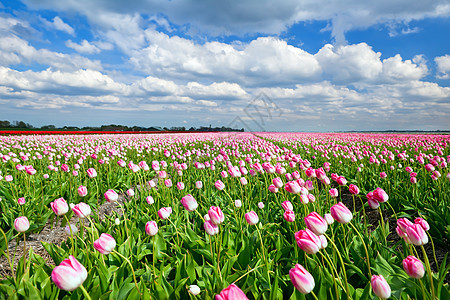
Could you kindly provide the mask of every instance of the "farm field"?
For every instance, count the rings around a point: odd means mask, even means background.
[[[17,135],[0,137],[0,299],[342,299],[450,299],[448,254],[450,234],[450,135],[313,133],[179,133],[175,134]]]

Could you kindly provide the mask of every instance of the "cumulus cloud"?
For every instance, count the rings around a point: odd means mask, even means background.
[[[42,21],[47,27],[55,29],[61,31],[65,32],[71,35],[75,35],[75,32],[73,28],[62,20],[59,16],[55,16],[52,21],[49,21],[43,18],[41,18]]]
[[[80,53],[91,54],[95,53],[99,53],[101,51],[98,47],[93,44],[90,43],[86,40],[84,40],[79,44],[72,42],[72,40],[68,40],[65,44],[67,47],[71,48]]]
[[[434,57],[436,58],[434,60],[437,66],[437,70],[438,72],[437,77],[441,79],[446,79],[450,78],[450,55],[446,54],[446,55],[438,57]]]
[[[331,21],[331,31],[338,44],[345,43],[344,33],[350,30],[367,28],[376,24],[407,24],[411,21],[427,18],[448,16],[450,12],[450,4],[444,0],[425,0],[412,3],[408,0],[362,2],[358,0],[340,0],[336,1],[318,0],[306,0],[302,1],[292,0],[279,1],[265,0],[251,0],[242,2],[238,0],[226,1],[217,0],[209,1],[207,5],[200,1],[191,0],[171,1],[145,1],[141,0],[130,2],[80,0],[72,1],[43,0],[38,2],[30,0],[24,0],[29,7],[37,9],[52,9],[62,11],[77,11],[87,16],[92,23],[104,25],[105,20],[98,16],[104,13],[113,13],[133,15],[137,12],[153,16],[155,11],[167,16],[169,21],[178,25],[190,24],[192,33],[206,33],[210,35],[243,35],[256,33],[273,34],[278,34],[284,31],[293,24],[304,21],[324,20]],[[115,23],[114,19],[110,19],[109,23]]]

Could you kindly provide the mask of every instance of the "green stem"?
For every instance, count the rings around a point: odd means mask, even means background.
[[[428,298],[426,296],[426,294],[425,289],[423,284],[421,280],[422,279],[418,279],[419,282],[421,287],[423,298],[424,299]]]
[[[363,238],[359,232],[354,225],[351,222],[347,223],[351,225],[351,226],[355,231],[359,237],[364,247],[365,252],[366,256],[367,262],[369,273],[369,278],[373,277],[372,276],[370,262],[370,258],[369,256],[367,247]]]
[[[324,257],[328,264],[332,269],[332,271],[335,275],[336,273],[336,278],[333,274],[333,279],[336,295],[336,299],[338,300],[339,298],[339,293],[336,279],[338,276],[337,270],[336,270],[334,266],[326,256],[320,251],[318,252]]]
[[[432,274],[429,261],[427,255],[427,254],[423,246],[424,245],[420,245],[420,246],[422,250],[426,265],[428,275],[430,282],[432,294],[432,300],[437,299],[435,293],[434,285],[433,281]]]
[[[313,296],[315,300],[320,300],[318,298],[312,290],[311,293]]]
[[[74,242],[72,228],[70,223],[66,215],[64,215],[64,217],[69,227],[71,240],[72,244],[71,246],[72,251],[72,255],[75,257],[76,257],[74,249]]]
[[[325,234],[324,234],[331,243],[335,249],[337,254],[339,258],[341,263],[344,276],[345,286],[347,297],[348,300],[350,300],[350,295],[348,283],[345,267],[345,265],[342,257],[340,253],[340,251],[337,247],[335,243]]]
[[[256,224],[256,228],[260,239],[261,246],[261,250],[266,267],[267,274],[267,278],[270,284],[270,282],[269,267],[267,259],[265,253],[265,246],[264,248],[262,237],[260,231],[258,227],[258,224]]]
[[[81,286],[80,284],[80,287],[83,293],[88,300],[92,300],[92,299],[87,291],[82,284]]]
[[[116,254],[122,258],[127,262],[130,267],[132,272],[133,278],[135,285],[140,297],[140,299],[142,299],[142,295],[138,286],[135,274],[134,269],[130,261],[124,256],[115,250],[111,251],[115,254]]]

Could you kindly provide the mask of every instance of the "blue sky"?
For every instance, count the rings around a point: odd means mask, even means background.
[[[51,124],[80,126],[110,124],[149,126],[233,126],[250,130],[285,131],[315,131],[411,129],[433,130],[450,128],[450,1],[425,0],[412,2],[408,0],[367,2],[356,0],[292,0],[202,1],[190,0],[168,1],[161,0],[99,1],[82,0],[0,1],[0,120],[22,120],[37,126]]]

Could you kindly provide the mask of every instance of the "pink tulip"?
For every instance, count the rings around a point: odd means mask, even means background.
[[[94,168],[90,168],[87,170],[87,174],[89,178],[95,178],[97,175],[97,173],[95,169]]]
[[[414,278],[419,279],[423,277],[425,272],[424,266],[422,262],[420,260],[413,256],[408,256],[403,260],[402,264],[405,271],[409,276]]]
[[[345,224],[350,222],[352,218],[352,214],[350,210],[341,202],[339,202],[331,207],[330,211],[331,215],[336,221],[340,223]]]
[[[109,202],[113,202],[117,200],[118,199],[118,195],[114,190],[110,189],[108,190],[104,193],[104,195],[105,199]]]
[[[198,206],[198,204],[197,202],[192,195],[188,194],[189,195],[184,196],[181,201],[182,204],[185,209],[190,212],[194,211]]]
[[[14,222],[14,228],[19,232],[25,232],[29,229],[30,225],[29,221],[28,221],[27,217],[23,216],[16,218]]]
[[[349,190],[351,194],[355,195],[359,194],[360,190],[359,190],[358,186],[354,185],[355,184],[350,184],[349,186]]]
[[[303,294],[307,294],[311,292],[314,288],[315,287],[315,283],[314,279],[310,273],[301,265],[300,264],[296,264],[294,268],[292,268],[289,272],[289,276],[293,285],[299,292]]]
[[[331,188],[329,191],[329,195],[334,198],[338,197],[338,190],[335,188]]]
[[[241,200],[237,199],[236,201],[235,199],[235,206],[236,208],[240,208],[242,205],[242,204]]]
[[[169,188],[172,187],[172,183],[171,179],[166,179],[164,182],[165,186]]]
[[[286,191],[293,194],[297,194],[300,193],[301,189],[300,185],[295,181],[291,181],[286,183],[284,188],[285,188]]]
[[[277,193],[278,191],[278,189],[275,185],[271,184],[271,186],[270,184],[268,188],[269,190],[269,191],[273,193]]]
[[[422,218],[416,218],[414,221],[415,224],[420,224],[422,228],[426,231],[428,231],[430,228],[430,226],[427,221],[426,221]]]
[[[288,222],[294,222],[295,220],[295,213],[291,210],[288,209],[287,211],[286,209],[283,215],[284,219]]]
[[[222,191],[225,187],[224,183],[220,180],[217,180],[214,185],[217,190]]]
[[[219,231],[219,226],[211,222],[211,220],[205,220],[204,224],[204,228],[208,235],[216,235]]]
[[[347,184],[347,181],[345,177],[343,176],[338,176],[336,180],[337,183],[341,186],[343,186]]]
[[[245,177],[241,177],[240,179],[240,183],[243,185],[247,185],[248,183],[247,179]]]
[[[195,187],[198,189],[200,189],[204,186],[203,185],[202,181],[198,181],[195,183]]]
[[[151,236],[155,236],[158,232],[158,227],[156,222],[154,221],[149,221],[146,223],[145,230],[147,235]]]
[[[220,294],[215,296],[215,300],[248,300],[248,299],[242,290],[233,283],[226,288],[222,290]]]
[[[178,182],[177,184],[177,188],[178,190],[182,190],[186,187],[185,186],[183,182]]]
[[[405,218],[400,218],[397,220],[397,224],[401,230],[405,233],[406,233],[408,227],[414,224],[409,219]]]
[[[317,212],[311,212],[308,216],[304,218],[304,220],[308,229],[309,229],[317,235],[323,235],[326,231],[328,227],[328,225],[325,219],[320,216]]]
[[[324,215],[324,219],[325,219],[328,225],[330,225],[334,223],[334,220],[332,216],[330,215],[332,214],[328,214],[328,213]]]
[[[245,219],[249,225],[255,225],[259,222],[259,218],[255,211],[251,211],[245,214]]]
[[[368,198],[368,204],[371,209],[377,209],[380,205],[380,203],[373,198]]]
[[[52,280],[59,289],[67,291],[72,291],[78,288],[86,280],[88,273],[84,266],[74,257],[70,254],[69,258],[62,261],[59,266],[55,267],[52,272],[51,277]]]
[[[288,200],[284,201],[282,204],[282,208],[285,210],[293,210],[293,206],[291,202]]]
[[[95,241],[94,242],[94,248],[102,254],[106,255],[113,251],[116,245],[116,241],[115,240],[110,234],[102,233],[99,238]]]
[[[25,198],[23,197],[20,198],[19,197],[17,201],[19,205],[24,205],[26,202]]]
[[[91,209],[89,205],[85,203],[81,202],[79,204],[75,205],[72,209],[76,216],[80,218],[84,218],[90,215],[91,213]]]
[[[283,187],[283,183],[281,179],[282,178],[277,177],[272,180],[273,184],[276,188],[280,188]]]
[[[408,238],[412,244],[417,246],[424,245],[429,242],[428,241],[428,237],[425,231],[421,225],[419,224],[414,224],[406,228],[406,233],[408,237]]]
[[[263,209],[265,206],[263,202],[260,202],[257,204],[258,208]]]
[[[318,236],[308,229],[304,230],[301,230],[295,233],[295,238],[297,242],[298,247],[299,247],[304,251],[309,254],[314,254],[318,252],[321,248],[321,242]]]
[[[388,201],[389,197],[385,191],[382,188],[378,188],[373,191],[373,198],[378,201],[378,202],[383,203],[387,201]]]
[[[63,215],[67,213],[69,208],[67,203],[63,198],[59,198],[54,201],[50,203],[50,205],[55,214],[59,216]]]
[[[85,197],[86,196],[88,192],[86,187],[81,185],[82,186],[79,186],[77,191],[79,196],[81,197]]]
[[[146,197],[146,202],[150,205],[154,204],[154,200],[152,196],[151,197],[150,195]]]
[[[126,193],[128,196],[129,197],[133,197],[135,194],[134,190],[131,188],[127,190]]]
[[[164,207],[159,210],[158,211],[158,215],[160,218],[160,219],[164,220],[168,218],[172,212],[172,208],[170,207]]]
[[[323,169],[324,168],[320,168],[315,170],[315,174],[317,178],[317,179],[322,180],[326,177],[326,173],[325,172]]]
[[[391,291],[390,287],[382,275],[373,275],[371,279],[371,284],[374,294],[382,299],[386,299],[390,297],[391,293]]]
[[[220,208],[220,207],[211,206],[208,212],[208,214],[212,223],[216,225],[218,225],[224,222],[224,215]]]

